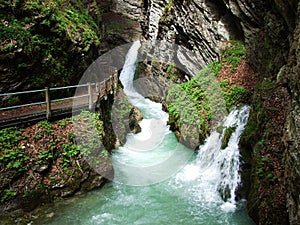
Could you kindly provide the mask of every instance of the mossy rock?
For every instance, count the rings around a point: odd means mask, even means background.
[[[222,142],[221,149],[225,149],[228,145],[230,139],[233,133],[234,133],[236,129],[235,125],[234,127],[227,127],[224,132],[223,139],[222,137]]]

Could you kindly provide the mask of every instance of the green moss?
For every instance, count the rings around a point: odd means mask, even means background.
[[[222,142],[221,149],[225,149],[228,145],[229,140],[233,133],[235,132],[236,128],[237,127],[227,127],[225,130],[222,140]]]
[[[247,90],[241,86],[237,85],[230,85],[228,80],[224,80],[220,82],[220,86],[222,90],[224,97],[224,98],[226,105],[227,110],[229,111],[232,107],[242,103],[248,103],[250,100],[251,93]]]
[[[173,6],[173,0],[169,0],[169,2],[165,5],[164,12],[166,14],[168,14],[172,8]]]
[[[201,73],[189,81],[181,84],[175,85],[171,87],[168,93],[167,99],[169,115],[173,118],[177,127],[181,127],[183,124],[187,124],[192,127],[197,127],[199,132],[201,141],[203,141],[208,133],[209,127],[209,122],[212,118],[212,114],[211,109],[204,91],[203,85],[204,84],[198,81],[200,80],[206,84],[205,76],[204,78]],[[202,77],[201,79],[198,77]]]
[[[18,52],[22,53],[23,58],[18,60],[18,64],[25,65],[21,67],[16,65],[16,74],[20,73],[23,77],[27,72],[30,76],[34,75],[30,82],[33,87],[54,86],[58,81],[59,85],[70,84],[74,78],[74,74],[78,74],[78,68],[84,68],[91,63],[90,53],[93,48],[100,45],[100,39],[99,41],[100,32],[96,23],[86,11],[84,6],[81,1],[72,1],[60,0],[56,1],[50,0],[45,1],[35,0],[28,0],[26,1],[5,1],[0,8],[0,14],[4,22],[0,22],[1,44],[0,53],[2,54]],[[78,66],[73,62],[78,61]],[[74,63],[76,68],[73,68]]]
[[[235,72],[237,67],[240,63],[241,59],[245,58],[246,54],[246,49],[244,45],[241,41],[233,40],[232,39],[229,43],[229,47],[225,48],[225,49],[221,54],[221,61],[229,63],[231,66],[233,74]]]
[[[209,64],[208,65],[207,67],[212,71],[215,76],[218,76],[219,73],[222,67],[222,66],[221,62],[217,61],[215,61]]]

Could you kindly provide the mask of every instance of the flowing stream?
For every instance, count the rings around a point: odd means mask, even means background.
[[[223,134],[226,127],[236,127],[226,148],[222,150],[221,145],[222,134],[214,131],[207,139],[204,145],[200,147],[197,153],[181,145],[166,124],[168,119],[168,114],[161,110],[162,106],[147,99],[137,93],[132,84],[138,50],[140,46],[140,42],[135,42],[129,51],[120,78],[130,102],[135,105],[142,111],[144,118],[140,123],[142,130],[139,134],[129,134],[125,145],[114,151],[112,157],[115,173],[114,181],[95,191],[61,202],[51,209],[45,212],[45,219],[39,220],[39,224],[53,224],[57,225],[76,224],[92,225],[96,224],[111,225],[115,224],[126,225],[161,225],[176,224],[189,225],[198,224],[213,225],[218,224],[239,225],[247,225],[254,224],[247,214],[244,200],[236,201],[235,192],[240,182],[239,167],[239,153],[238,144],[240,136],[248,119],[249,107],[245,106],[239,109],[234,109],[225,120]]]

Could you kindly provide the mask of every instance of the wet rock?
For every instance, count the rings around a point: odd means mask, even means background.
[[[104,41],[104,45],[106,43],[107,47],[106,48],[108,51],[110,47],[111,48],[128,43],[134,42],[136,40],[140,39],[141,34],[142,32],[140,26],[140,24],[134,19],[130,16],[126,14],[122,14],[115,12],[108,12],[104,14],[103,15],[103,19],[102,23],[103,27],[103,32],[105,33],[106,37]]]
[[[141,132],[141,126],[140,128],[139,123],[143,118],[143,116],[141,112],[137,107],[133,107],[130,113],[129,118],[129,126],[131,130],[131,132],[135,134]]]
[[[44,164],[46,165],[38,165],[34,166],[33,171],[35,171],[39,173],[43,173],[44,172],[48,169],[49,169],[49,164]]]
[[[114,0],[114,4],[111,10],[117,13],[119,13],[125,15],[133,20],[137,20],[140,16],[141,10],[141,5],[142,1],[121,0],[120,0]]]
[[[74,192],[74,190],[70,190],[68,191],[62,191],[60,195],[60,197],[64,197],[62,198],[66,197],[69,197],[73,195],[74,195],[75,190]]]
[[[55,216],[54,212],[52,212],[45,215],[47,216],[45,217],[49,218],[53,218]]]
[[[51,202],[51,198],[48,191],[46,186],[42,183],[38,184],[30,190],[28,190],[28,192],[22,196],[19,197],[20,205],[21,209],[25,211],[23,212],[29,212],[31,211],[43,203],[46,203]]]
[[[96,188],[99,188],[104,182],[104,180],[102,176],[95,176],[89,186],[89,189],[92,190]]]
[[[152,30],[155,29],[158,31],[157,38],[161,40],[166,40],[167,42],[179,44],[196,53],[197,57],[197,61],[199,61],[200,67],[204,67],[206,64],[219,57],[219,46],[221,42],[229,39],[230,38],[243,38],[243,32],[238,20],[226,6],[223,2],[219,1],[217,3],[213,1],[184,1],[184,3],[177,1],[172,1],[172,4],[165,1],[152,0],[147,4],[143,4],[143,9],[142,14],[144,19],[141,25],[147,39],[151,39],[154,35]],[[157,26],[153,25],[156,23],[151,19],[155,15],[160,17]],[[185,66],[184,59],[181,59],[182,64]]]

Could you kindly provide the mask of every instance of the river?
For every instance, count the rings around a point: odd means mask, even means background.
[[[133,77],[135,70],[135,64],[140,43],[136,41],[129,51],[120,78],[127,96],[131,103],[138,107],[142,111],[144,119],[140,123],[143,132],[136,134],[129,134],[125,145],[114,151],[112,157],[115,173],[115,179],[98,190],[57,203],[53,208],[46,210],[44,219],[39,219],[38,224],[64,225],[68,224],[93,225],[99,224],[108,225],[118,224],[123,225],[158,225],[178,224],[189,225],[198,224],[213,225],[217,224],[240,225],[249,225],[254,224],[247,214],[245,207],[245,200],[236,200],[235,192],[240,182],[239,168],[240,164],[238,142],[248,118],[250,107],[246,106],[233,110],[224,121],[223,127],[235,126],[236,128],[229,141],[227,149],[221,150],[221,139],[222,135],[215,131],[208,137],[204,145],[200,147],[196,153],[180,144],[167,125],[168,114],[162,110],[161,104],[150,101],[137,93],[132,85]],[[226,202],[220,197],[226,193]]]

